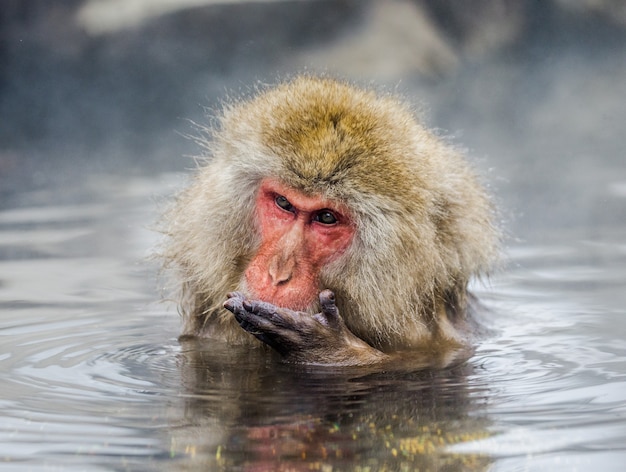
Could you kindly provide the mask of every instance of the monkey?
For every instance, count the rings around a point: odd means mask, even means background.
[[[498,257],[500,239],[490,198],[462,152],[422,124],[410,106],[396,96],[325,76],[301,75],[262,90],[246,100],[226,102],[212,127],[202,127],[198,141],[204,150],[191,183],[177,195],[165,218],[164,266],[176,268],[180,282],[180,309],[183,321],[182,337],[218,338],[234,345],[269,345],[288,363],[338,366],[443,366],[470,357],[478,326],[472,318],[473,296],[467,291],[470,278],[488,275]]]

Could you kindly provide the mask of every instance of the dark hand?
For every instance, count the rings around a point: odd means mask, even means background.
[[[319,295],[322,311],[314,315],[278,307],[266,302],[246,299],[240,292],[229,293],[224,307],[233,313],[242,328],[279,352],[287,361],[299,363],[335,365],[368,365],[383,361],[387,356],[353,335],[345,325],[336,305],[334,294],[329,290],[324,290]]]

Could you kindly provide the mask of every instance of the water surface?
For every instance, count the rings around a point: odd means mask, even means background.
[[[271,356],[205,341],[178,343],[179,320],[174,305],[160,302],[155,264],[146,258],[157,237],[149,228],[156,218],[159,196],[170,192],[179,182],[179,176],[162,175],[154,177],[93,177],[71,189],[56,187],[24,192],[14,197],[0,212],[0,458],[2,470],[246,470],[263,471],[286,470],[488,470],[492,471],[623,470],[626,459],[626,227],[619,222],[601,231],[573,228],[509,243],[507,267],[474,289],[486,305],[485,321],[494,327],[494,335],[481,344],[472,360],[453,370],[374,374],[357,370],[315,369],[282,365]],[[615,186],[613,198],[623,205],[623,197]]]

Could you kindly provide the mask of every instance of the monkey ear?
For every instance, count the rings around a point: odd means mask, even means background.
[[[330,290],[324,290],[319,294],[319,298],[321,306],[321,312],[314,315],[314,318],[323,325],[335,329],[340,329],[342,326],[342,320],[339,314],[339,311],[335,303],[335,294]]]

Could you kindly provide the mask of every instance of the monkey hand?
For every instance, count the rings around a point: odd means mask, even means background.
[[[233,313],[242,328],[277,351],[287,362],[328,365],[368,365],[380,363],[387,359],[387,355],[375,349],[353,334],[346,326],[335,303],[334,292],[326,289],[319,294],[322,311],[314,315],[278,307],[266,302],[248,299],[240,292],[228,293],[228,299],[223,306]]]

